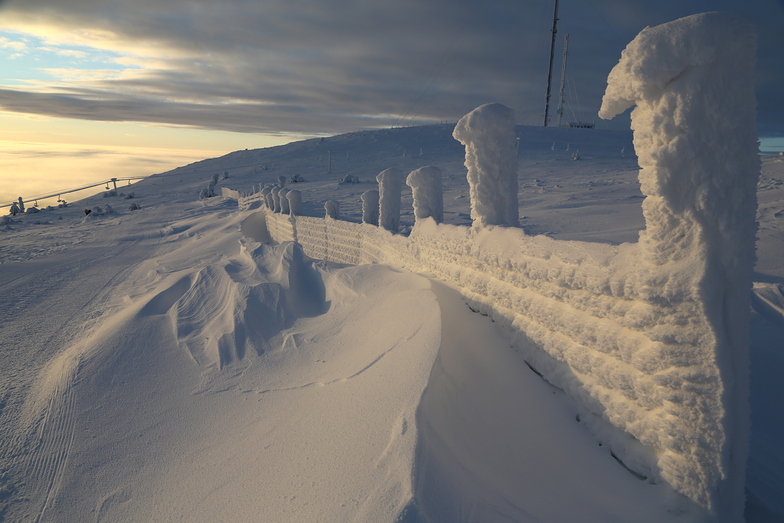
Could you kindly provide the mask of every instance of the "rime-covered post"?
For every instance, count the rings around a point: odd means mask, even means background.
[[[465,163],[470,192],[471,208],[471,216],[475,226],[498,225],[519,226],[517,161],[514,112],[502,104],[486,104],[475,109],[460,119],[453,132],[453,137],[465,146]]]
[[[325,211],[325,217],[337,220],[339,219],[339,202],[334,200],[327,200],[324,205]]]
[[[438,223],[443,222],[443,205],[442,172],[438,167],[432,166],[427,166],[415,170],[410,173],[406,180],[406,184],[412,188],[414,213],[416,221],[430,216]]]
[[[301,191],[297,190],[289,190],[286,196],[289,206],[289,214],[293,216],[298,216],[302,215],[302,198]]]
[[[379,184],[379,226],[387,230],[394,232],[398,232],[400,218],[401,204],[401,192],[403,177],[403,172],[396,168],[388,168],[377,175],[376,178]]]
[[[272,207],[273,212],[277,213],[281,211],[280,198],[279,192],[280,194],[281,187],[277,186],[272,188],[271,193],[273,208]]]
[[[261,189],[262,202],[266,205],[268,209],[273,210],[275,205],[272,203],[271,191],[271,187],[267,185]]]
[[[278,196],[280,204],[280,212],[283,214],[289,214],[289,202],[287,196],[289,189],[282,187],[278,192]]]
[[[378,225],[379,217],[379,190],[370,190],[365,192],[361,195],[362,205],[362,222],[373,225]]]
[[[671,421],[659,449],[661,476],[679,492],[706,507],[718,521],[743,521],[745,468],[748,451],[749,429],[749,304],[755,253],[756,188],[760,168],[755,121],[754,76],[756,41],[752,25],[730,14],[702,13],[644,30],[623,51],[620,62],[611,71],[599,116],[608,119],[635,105],[631,114],[634,143],[639,162],[646,229],[639,234],[646,279],[639,292],[642,298],[667,304],[686,324],[677,340],[661,334],[673,353],[662,385],[667,391],[664,407]]]

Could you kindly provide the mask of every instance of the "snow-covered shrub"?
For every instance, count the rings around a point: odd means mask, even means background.
[[[133,199],[135,196],[134,192],[129,192],[131,193],[127,193],[124,197],[126,199]]]
[[[362,222],[377,226],[379,219],[379,190],[370,190],[365,192],[361,195],[362,205]]]
[[[287,196],[289,189],[284,187],[279,189],[278,196],[280,204],[280,212],[283,214],[289,214],[289,202]]]
[[[295,175],[289,179],[290,183],[300,183],[305,181],[305,179],[300,175]]]
[[[442,172],[438,167],[432,166],[427,166],[415,170],[410,173],[406,180],[406,184],[412,188],[413,198],[413,204],[415,219],[418,220],[429,217],[433,218],[439,223],[443,221],[443,203]]]
[[[624,49],[621,59],[611,72],[599,115],[609,119],[635,105],[631,115],[635,149],[639,160],[645,230],[640,233],[640,251],[645,264],[640,267],[635,284],[646,302],[667,304],[665,310],[684,325],[678,330],[660,329],[656,336],[668,344],[668,358],[659,364],[668,370],[659,374],[658,405],[667,412],[666,424],[643,428],[629,416],[623,416],[621,425],[641,441],[658,449],[660,476],[678,491],[712,511],[721,521],[742,521],[744,503],[744,474],[749,435],[749,360],[748,356],[750,293],[755,254],[756,187],[760,168],[756,139],[754,85],[755,37],[752,25],[732,15],[714,12],[695,15],[644,30]]]
[[[331,200],[326,201],[324,206],[325,210],[326,217],[331,219],[338,220],[339,218],[339,206],[340,208],[339,201]]]
[[[281,188],[285,187],[286,181],[286,180],[285,176],[282,175],[278,177],[278,187]]]
[[[103,213],[106,214],[114,214],[115,212],[111,205],[107,204],[106,204],[103,209]]]
[[[133,202],[129,207],[129,211],[133,211],[141,209],[141,208],[139,204],[135,202]]]
[[[30,207],[26,209],[25,213],[28,214],[34,214],[39,212],[39,209],[35,207]]]
[[[346,176],[340,179],[338,183],[347,183],[345,184],[352,183],[359,183],[360,179],[356,176],[350,175],[346,175]]]
[[[302,214],[302,196],[300,190],[289,190],[286,196],[289,206],[289,214],[291,215],[298,216]]]
[[[106,191],[102,194],[102,197],[106,198],[109,197],[116,197],[117,195],[117,191],[113,189],[112,190]]]
[[[460,119],[453,132],[453,137],[465,145],[465,163],[470,192],[471,206],[471,216],[475,226],[498,225],[519,226],[517,159],[514,112],[507,107],[497,103],[480,106]]]
[[[25,211],[25,207],[24,202],[22,197],[20,196],[18,199],[17,206],[20,213],[24,213]]]
[[[401,205],[401,192],[403,179],[403,175],[402,171],[396,168],[388,168],[377,175],[377,179],[379,186],[379,226],[385,229],[396,233],[399,227]]]

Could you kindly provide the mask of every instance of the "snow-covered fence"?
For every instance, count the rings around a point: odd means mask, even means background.
[[[361,195],[362,205],[362,222],[373,225],[378,225],[379,217],[379,190],[370,190],[365,192]]]
[[[377,175],[377,179],[379,186],[379,225],[385,229],[394,232],[398,231],[400,218],[401,204],[401,192],[403,180],[403,172],[396,168],[388,168]]]
[[[521,229],[495,226],[461,227],[436,223],[432,218],[418,219],[408,238],[366,223],[359,224],[326,218],[281,215],[263,207],[267,229],[275,241],[299,241],[308,256],[347,264],[384,263],[433,275],[458,287],[474,309],[486,314],[508,329],[514,344],[532,368],[575,399],[581,418],[628,468],[649,481],[666,484],[705,509],[709,520],[740,521],[743,515],[745,462],[748,451],[748,347],[749,297],[754,260],[756,185],[759,172],[754,116],[753,71],[755,47],[752,27],[732,16],[709,12],[644,30],[628,47],[610,76],[600,115],[607,118],[635,104],[632,120],[638,154],[646,224],[639,243],[616,246],[526,236]]]
[[[302,196],[300,190],[289,190],[286,196],[289,204],[289,208],[290,214],[295,215],[302,215]]]
[[[460,227],[438,224],[433,219],[419,219],[407,238],[376,227],[321,218],[283,216],[265,211],[269,233],[277,242],[296,238],[309,256],[344,263],[386,263],[431,274],[458,287],[474,307],[508,328],[515,345],[532,368],[575,399],[583,420],[626,466],[649,481],[665,483],[706,510],[709,520],[730,521],[742,520],[744,472],[748,443],[748,322],[755,233],[755,190],[759,169],[755,137],[753,88],[754,40],[752,27],[731,16],[710,12],[644,30],[628,47],[609,78],[601,115],[607,118],[635,104],[632,121],[640,164],[646,228],[637,244],[610,245],[525,236],[521,229],[502,227]]]
[[[429,217],[434,218],[438,223],[443,222],[443,203],[442,174],[441,169],[435,166],[427,166],[415,170],[410,173],[406,180],[406,184],[412,188],[414,212],[415,219],[418,220]]]
[[[607,119],[631,107],[635,147],[641,167],[640,176],[646,229],[640,234],[639,255],[647,269],[631,291],[643,301],[661,303],[657,311],[669,326],[650,330],[649,339],[666,342],[666,373],[656,383],[666,430],[626,428],[641,441],[658,449],[660,474],[674,488],[727,520],[743,520],[745,466],[749,435],[749,363],[748,352],[750,295],[755,257],[756,217],[756,188],[761,164],[757,154],[754,89],[755,37],[752,24],[725,13],[703,13],[644,30],[630,43],[609,76],[600,116]]]
[[[506,106],[496,103],[481,106],[461,118],[454,129],[453,136],[465,146],[465,162],[471,202],[471,216],[476,226],[495,225],[515,226],[519,225],[517,163],[517,156],[514,112]]]

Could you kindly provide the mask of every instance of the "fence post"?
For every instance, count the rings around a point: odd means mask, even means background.
[[[755,120],[754,73],[756,45],[753,25],[733,15],[713,12],[694,15],[642,31],[627,47],[610,74],[599,117],[610,118],[636,105],[631,114],[635,148],[639,161],[645,230],[640,233],[641,266],[636,276],[639,298],[660,305],[685,322],[679,332],[651,332],[664,339],[670,349],[660,363],[667,372],[661,372],[662,392],[670,421],[666,438],[661,438],[659,465],[662,477],[677,491],[708,509],[720,521],[743,521],[745,469],[749,437],[749,343],[750,295],[755,258],[756,212],[756,188],[760,167]]]

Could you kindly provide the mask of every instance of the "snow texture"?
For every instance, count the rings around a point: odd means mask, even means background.
[[[625,48],[620,61],[611,72],[599,116],[607,119],[636,104],[631,116],[635,147],[641,168],[640,177],[646,228],[640,235],[640,246],[649,265],[647,281],[655,295],[647,299],[664,299],[674,314],[682,315],[689,309],[687,337],[668,337],[680,364],[671,367],[666,384],[674,393],[666,410],[685,424],[671,435],[676,442],[665,445],[659,464],[663,478],[694,500],[734,521],[742,519],[744,475],[749,439],[748,378],[749,303],[756,237],[756,189],[761,164],[757,155],[754,88],[755,38],[753,26],[741,19],[724,13],[703,13],[644,30]]]
[[[288,203],[289,209],[289,213],[294,216],[302,214],[302,196],[301,191],[297,190],[289,190],[286,195]]]
[[[389,231],[397,232],[399,227],[401,207],[401,193],[403,178],[403,173],[400,169],[394,168],[388,168],[378,174],[376,178],[379,185],[379,226]]]
[[[334,220],[338,220],[340,216],[339,210],[340,206],[339,202],[335,200],[329,200],[325,202],[324,206],[326,217],[330,218]]]
[[[281,211],[280,198],[279,192],[280,194],[281,187],[277,186],[272,188],[270,195],[271,195],[272,204],[272,208],[273,212],[279,213]]]
[[[427,166],[415,170],[410,173],[406,180],[406,184],[412,188],[414,215],[416,220],[431,217],[438,223],[443,222],[443,200],[442,173],[441,169],[435,166]]]
[[[278,191],[278,196],[280,203],[280,212],[283,214],[289,214],[289,202],[287,198],[287,195],[289,191],[287,188],[283,187]]]
[[[640,156],[646,226],[637,244],[609,245],[554,240],[545,236],[527,237],[520,228],[438,226],[433,219],[419,219],[408,238],[362,224],[305,218],[294,221],[292,231],[308,256],[344,263],[382,263],[428,273],[457,287],[472,304],[510,330],[515,344],[532,367],[576,400],[585,422],[627,467],[651,481],[667,484],[708,511],[710,519],[734,521],[743,517],[744,467],[748,445],[748,355],[749,296],[755,237],[755,188],[759,171],[754,133],[752,80],[754,42],[749,26],[723,15],[708,14],[688,18],[645,31],[631,44],[609,79],[609,94],[646,81],[642,76],[624,77],[618,70],[655,71],[659,63],[647,53],[654,48],[672,51],[658,58],[665,65],[679,60],[682,68],[672,67],[676,79],[661,90],[667,102],[640,98],[633,114],[636,147]],[[690,41],[714,35],[727,47],[699,67],[686,52],[701,47]],[[466,140],[467,159],[468,172],[501,172],[474,141]],[[463,138],[490,114],[510,115],[498,106],[484,106],[460,121],[454,135]],[[475,213],[473,217],[486,227],[491,218]],[[472,196],[485,186],[478,180],[471,185]],[[639,69],[629,64],[646,59],[653,62]],[[488,208],[473,201],[471,210]]]
[[[514,112],[507,107],[497,103],[480,106],[459,120],[452,135],[465,146],[465,163],[470,190],[471,206],[471,215],[475,226],[500,225],[519,226],[517,159]]]
[[[362,222],[373,225],[378,225],[379,217],[379,190],[370,190],[365,192],[361,195],[362,205]]]

